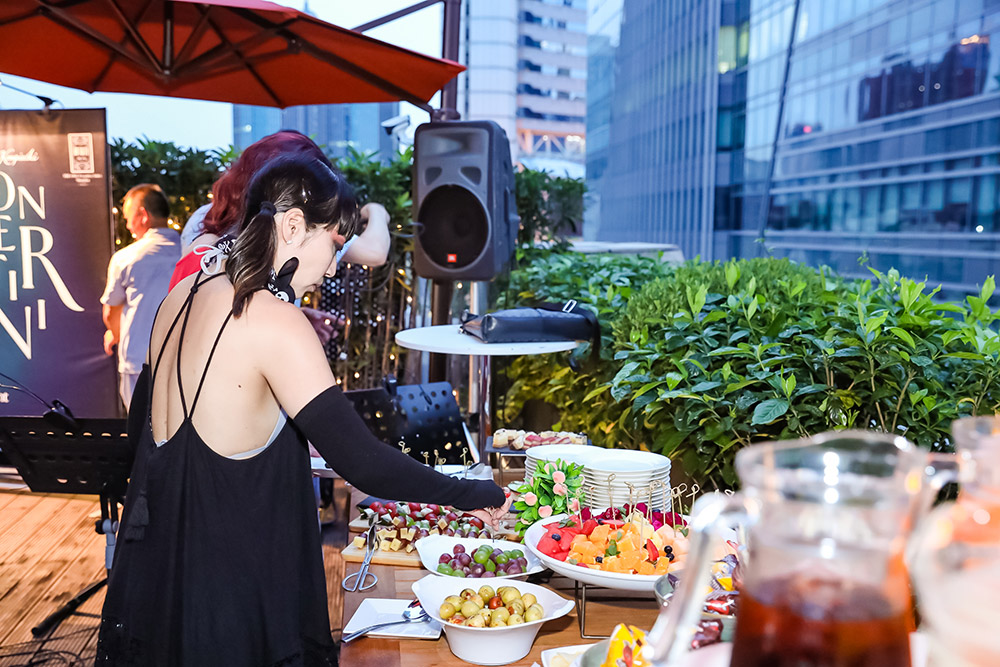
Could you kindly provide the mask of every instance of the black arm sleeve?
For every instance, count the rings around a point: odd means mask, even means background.
[[[350,402],[338,387],[333,386],[319,394],[293,418],[293,423],[315,447],[334,470],[355,487],[373,496],[389,499],[451,505],[462,510],[502,506],[506,500],[502,489],[491,481],[457,479],[437,472],[377,439],[369,430]]]

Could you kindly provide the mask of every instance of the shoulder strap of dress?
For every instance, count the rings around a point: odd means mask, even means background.
[[[182,347],[193,301],[193,296],[201,286],[211,280],[224,275],[221,273],[213,275],[199,281],[204,272],[200,271],[191,288],[191,292],[184,308],[184,315],[179,335],[176,358],[176,372],[178,389],[183,413],[186,420],[190,419],[193,412],[193,403],[191,411],[187,407],[181,376],[181,363]],[[222,332],[232,315],[231,309],[217,337],[212,349],[212,355]],[[199,383],[198,393],[204,380],[205,373],[211,360],[211,354]]]
[[[190,310],[194,295],[202,285],[221,274],[209,277],[204,280],[200,280],[202,274],[199,272],[184,302],[179,309],[165,335],[157,355],[156,361],[151,370],[150,384],[149,389],[150,396],[152,396],[153,388],[167,343],[183,314],[185,317],[185,324]],[[178,348],[178,358],[180,353],[180,342]],[[182,326],[181,338],[183,338],[183,324]],[[183,404],[183,391],[182,393],[182,402]]]
[[[190,419],[193,415],[201,392],[213,357],[222,335],[226,327],[231,320],[234,312],[231,309],[219,330],[209,354],[193,400],[190,411],[187,415]]]

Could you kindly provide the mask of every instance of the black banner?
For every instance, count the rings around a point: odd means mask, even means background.
[[[29,391],[48,402],[58,398],[79,417],[110,418],[121,416],[115,372],[115,358],[104,355],[102,344],[104,329],[100,303],[113,246],[111,222],[111,192],[104,109],[76,109],[40,111],[0,111],[0,372],[16,381],[0,376],[0,416],[39,416],[46,408]]]

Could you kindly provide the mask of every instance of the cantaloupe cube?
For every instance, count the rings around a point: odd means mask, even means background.
[[[618,556],[607,556],[603,558],[602,569],[609,572],[621,572],[622,570]]]
[[[610,530],[610,526],[603,524],[596,527],[589,537],[590,541],[597,544],[602,544],[607,541]]]
[[[664,545],[668,544],[672,544],[676,536],[674,528],[668,525],[664,525],[657,529],[655,534],[659,535]]]
[[[589,562],[594,562],[594,559],[598,556],[604,556],[605,551],[601,546],[590,542],[585,542],[579,546],[578,550],[586,557],[590,559]]]
[[[620,552],[634,551],[638,549],[639,547],[638,537],[633,533],[629,533],[623,537],[621,541],[618,542],[618,548]]]
[[[643,557],[638,550],[630,550],[622,553],[619,557],[623,570],[627,572],[632,572],[636,570],[643,559]]]

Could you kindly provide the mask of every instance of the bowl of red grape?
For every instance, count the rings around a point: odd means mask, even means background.
[[[420,540],[416,546],[422,565],[430,571],[443,576],[466,578],[496,578],[505,579],[522,578],[541,571],[545,568],[539,559],[518,543],[502,540],[451,537],[432,535]]]

